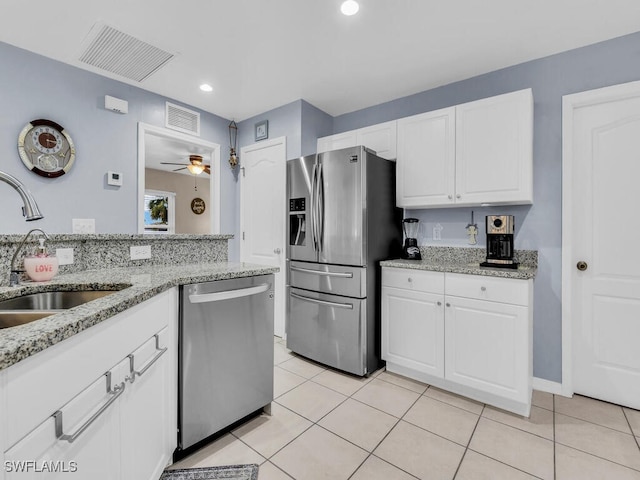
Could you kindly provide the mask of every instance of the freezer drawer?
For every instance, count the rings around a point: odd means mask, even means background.
[[[366,297],[366,268],[362,267],[349,267],[306,262],[291,261],[289,267],[289,282],[292,287],[302,289],[344,296],[362,298]]]
[[[287,336],[287,347],[303,356],[335,368],[361,376],[367,374],[366,361],[366,300],[325,294],[293,288],[289,288]]]

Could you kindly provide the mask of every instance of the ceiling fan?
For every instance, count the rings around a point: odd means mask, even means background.
[[[189,164],[183,163],[161,162],[161,164],[170,165],[179,165],[182,167],[172,171],[177,171],[185,169],[188,169],[191,174],[198,175],[204,172],[210,175],[210,165],[203,164],[203,157],[200,155],[193,154],[189,156]]]

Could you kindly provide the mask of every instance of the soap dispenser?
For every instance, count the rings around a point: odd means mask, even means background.
[[[37,282],[50,280],[55,276],[58,270],[58,261],[56,256],[48,254],[45,245],[45,238],[40,238],[36,253],[32,255],[28,255],[24,260],[24,266],[26,273],[30,279]]]

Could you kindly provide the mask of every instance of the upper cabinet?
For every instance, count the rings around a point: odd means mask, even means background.
[[[397,206],[407,208],[420,208],[493,204],[530,204],[533,200],[533,100],[531,88],[401,119],[397,122]]]
[[[388,159],[396,159],[396,121],[392,121],[325,137],[319,138],[317,142],[317,152],[320,153],[332,150],[360,145],[363,145],[368,148],[375,151],[378,156]]]

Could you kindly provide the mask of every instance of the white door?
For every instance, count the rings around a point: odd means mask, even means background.
[[[280,271],[275,274],[275,301],[274,334],[282,337],[285,332],[285,326],[286,232],[285,227],[286,205],[286,137],[281,137],[276,139],[261,142],[241,149],[241,165],[240,184],[241,190],[240,261],[280,267]]]
[[[572,357],[562,359],[572,365],[572,374],[573,392],[638,409],[640,404],[640,250],[637,243],[640,233],[639,210],[640,196],[640,81],[564,97],[563,264],[563,323],[569,322],[573,329],[563,331],[573,340],[562,349],[572,348]]]

